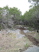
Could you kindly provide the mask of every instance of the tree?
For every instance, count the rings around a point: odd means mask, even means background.
[[[17,8],[16,7],[10,8],[8,6],[4,6],[6,7],[0,8],[0,23],[3,27],[4,28],[10,28],[8,27],[13,28],[14,23],[18,24],[20,20],[22,15],[20,10]],[[2,21],[2,22],[1,23],[1,21]],[[1,27],[1,26],[0,25],[0,27]]]
[[[37,29],[39,29],[39,8],[38,10],[39,6],[38,8],[39,4],[38,6],[35,6],[28,11],[24,13],[23,17],[26,24],[26,20],[27,21],[27,25],[33,27]]]
[[[35,5],[38,5],[39,4],[39,0],[27,0],[30,2]]]
[[[34,5],[32,9],[33,9],[33,13],[32,11],[33,15],[32,13],[33,17],[32,15],[33,19],[32,17],[33,21],[33,23],[35,28],[39,29],[39,0],[27,0]]]
[[[17,9],[19,8],[14,7],[12,8],[10,8],[9,11],[10,15],[12,15],[14,19],[20,19],[21,15],[21,11],[19,10]]]

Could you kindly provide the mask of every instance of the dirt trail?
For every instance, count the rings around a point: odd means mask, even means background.
[[[26,32],[25,34],[23,30],[21,30],[20,33],[25,35],[34,45],[39,46],[39,41],[30,35],[27,35]]]
[[[33,37],[29,35],[26,35],[28,38],[33,44],[38,46],[39,42],[39,41],[38,41]]]

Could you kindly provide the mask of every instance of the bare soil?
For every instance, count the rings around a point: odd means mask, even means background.
[[[38,33],[33,31],[25,33],[23,32],[25,31],[21,30],[20,33],[25,35],[34,45],[39,46],[39,38],[38,38],[39,36],[36,34]],[[36,39],[36,37],[37,35],[38,37],[37,36],[38,39]]]

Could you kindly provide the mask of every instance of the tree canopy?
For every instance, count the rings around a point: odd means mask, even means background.
[[[28,0],[29,2],[37,6],[39,4],[39,0]]]

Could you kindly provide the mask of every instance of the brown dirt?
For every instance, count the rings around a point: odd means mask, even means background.
[[[39,41],[38,41],[33,37],[29,35],[26,35],[31,42],[33,42],[34,45],[38,45],[39,43]]]
[[[20,33],[25,35],[34,45],[39,46],[39,41],[37,39],[30,35],[27,35],[27,34],[22,31],[24,30],[21,30]]]

